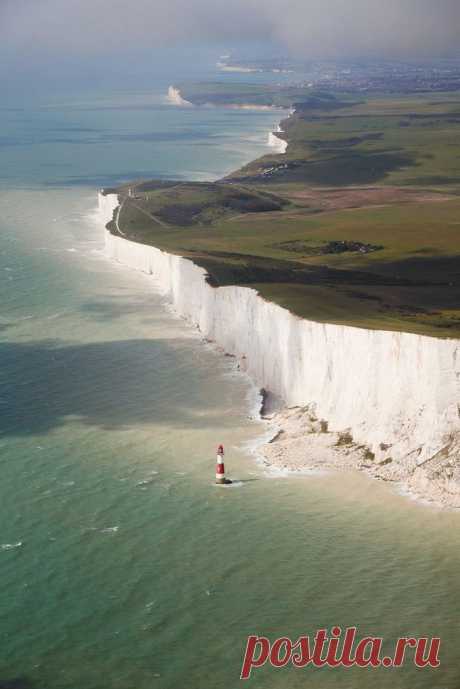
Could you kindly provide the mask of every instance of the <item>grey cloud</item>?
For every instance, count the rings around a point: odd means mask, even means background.
[[[374,55],[402,57],[452,54],[460,51],[460,0],[166,0],[137,0],[133,3],[120,0],[0,0],[0,42],[5,50],[30,58],[36,55],[58,56],[63,54],[76,56],[126,54],[132,51],[165,45],[169,47],[187,40],[197,40],[218,42],[246,39],[274,41],[288,53],[305,57]]]
[[[282,12],[277,11],[277,3],[270,2],[269,12],[276,25],[277,36],[294,52],[301,55],[362,56],[370,55],[395,56],[399,57],[433,55],[439,56],[460,50],[460,3],[456,0],[325,0],[317,1],[285,0]]]

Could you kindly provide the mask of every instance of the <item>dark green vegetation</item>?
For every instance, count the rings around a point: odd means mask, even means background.
[[[334,103],[337,99],[326,93],[316,93],[311,95],[305,87],[289,86],[281,88],[275,85],[226,82],[200,82],[195,84],[180,85],[180,92],[185,99],[196,105],[242,106],[249,105],[260,107],[280,107],[291,108],[297,101],[306,102],[308,98],[313,106],[321,104],[326,108],[330,107],[334,108]]]
[[[429,186],[460,185],[460,96],[450,93],[445,96],[438,94],[436,100],[419,95],[405,97],[371,98],[365,101],[347,103],[342,99],[331,99],[326,107],[321,106],[322,100],[311,99],[296,106],[296,115],[283,123],[289,145],[287,154],[280,159],[275,156],[266,157],[245,167],[234,178],[249,177],[259,183],[274,185],[285,182],[341,186],[375,184],[406,186],[423,185]]]
[[[424,96],[376,98],[364,101],[351,95],[345,99],[324,94],[308,95],[295,93],[296,114],[282,123],[289,146],[286,154],[265,156],[218,183],[142,183],[135,185],[135,198],[127,198],[126,187],[118,189],[123,202],[118,221],[121,231],[132,239],[192,258],[207,271],[213,286],[235,284],[252,286],[264,296],[301,316],[314,320],[451,337],[460,337],[460,94]],[[248,94],[238,85],[241,102],[247,102]],[[254,87],[258,99],[265,87]],[[284,91],[277,98],[290,100]],[[183,96],[194,100],[188,90]],[[273,98],[271,90],[264,98]]]
[[[306,240],[294,240],[279,243],[277,247],[285,251],[290,251],[307,256],[319,255],[338,254],[349,252],[369,253],[383,249],[383,246],[367,244],[362,242],[345,240],[338,240],[320,243],[315,246],[313,242]]]
[[[160,221],[169,225],[184,227],[196,225],[210,225],[220,220],[231,218],[238,214],[253,213],[262,213],[281,210],[288,202],[266,191],[259,191],[235,185],[225,185],[214,183],[164,183],[160,184],[153,182],[136,186],[136,193],[137,199],[133,199],[132,203],[139,200],[148,201],[148,212]]]

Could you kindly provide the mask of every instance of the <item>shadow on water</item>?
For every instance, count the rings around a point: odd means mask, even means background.
[[[19,678],[7,679],[0,679],[0,689],[34,689],[37,685],[32,682],[32,681],[25,677],[17,677]]]
[[[152,340],[144,339],[68,345],[52,341],[0,343],[0,434],[18,436],[45,433],[63,424],[70,417],[77,422],[110,430],[137,425],[156,423],[185,428],[212,427],[217,420],[220,427],[233,425],[235,421],[219,411],[220,394],[203,384],[209,374],[209,361],[196,355],[196,342],[172,339],[164,340]]]
[[[152,297],[156,296],[152,289],[151,296],[148,292],[147,297],[137,298],[124,298],[119,295],[115,297],[104,296],[104,299],[99,301],[95,300],[81,305],[80,309],[84,314],[98,323],[105,322],[110,322],[127,316],[134,315],[141,319],[141,323],[145,325],[154,325],[158,320],[156,312],[152,308],[152,303],[148,297]]]
[[[244,485],[252,482],[261,480],[260,478],[242,479],[237,477],[231,476],[231,480],[233,484],[238,484]]]

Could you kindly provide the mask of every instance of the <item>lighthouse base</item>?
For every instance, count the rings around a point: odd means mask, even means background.
[[[232,484],[232,481],[230,479],[224,478],[220,478],[222,479],[216,479],[216,484],[219,485],[228,485]]]

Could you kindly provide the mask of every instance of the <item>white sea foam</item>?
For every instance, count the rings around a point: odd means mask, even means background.
[[[10,543],[3,544],[0,546],[1,550],[5,550],[6,551],[16,549],[22,546],[23,544],[20,540],[19,542],[10,544]]]
[[[399,495],[405,498],[410,500],[420,506],[426,508],[428,507],[434,510],[439,511],[439,505],[436,503],[424,497],[410,489],[407,485],[401,482],[402,483],[397,483],[394,487],[395,492]]]
[[[236,488],[240,488],[244,486],[244,481],[235,480],[229,479],[233,482],[226,484],[221,484],[213,483],[212,485],[216,487],[217,488],[227,489]]]
[[[155,479],[152,477],[153,478],[145,479],[138,481],[136,485],[139,486],[146,486],[154,482]]]

